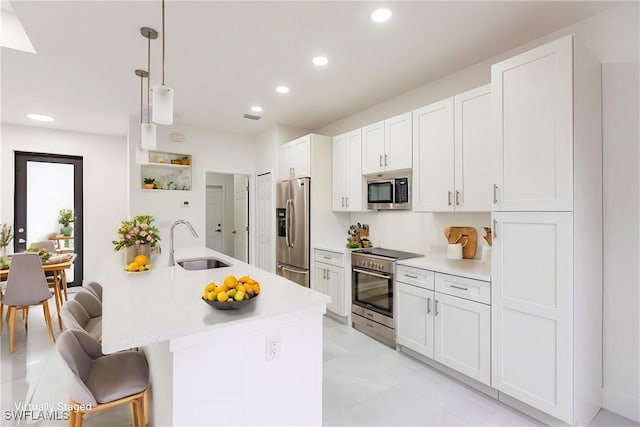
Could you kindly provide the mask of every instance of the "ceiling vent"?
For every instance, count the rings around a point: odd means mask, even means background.
[[[244,118],[252,120],[257,120],[261,119],[261,116],[254,115],[248,114],[244,114],[243,117]]]

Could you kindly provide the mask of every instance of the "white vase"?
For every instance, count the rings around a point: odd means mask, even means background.
[[[151,249],[152,249],[150,244],[142,244],[140,245],[135,245],[128,247],[124,249],[124,257],[125,265],[127,266],[132,263],[137,255],[145,255],[149,260],[151,253]]]

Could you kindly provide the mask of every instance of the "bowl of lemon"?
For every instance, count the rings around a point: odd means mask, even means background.
[[[151,265],[149,263],[149,259],[144,255],[137,255],[134,259],[134,261],[129,264],[125,269],[126,271],[131,272],[142,272],[147,271],[151,269]]]
[[[258,281],[246,275],[239,278],[229,274],[224,280],[222,284],[217,284],[213,282],[207,283],[204,288],[202,298],[205,302],[216,309],[225,310],[239,309],[250,304],[260,293],[260,285]]]

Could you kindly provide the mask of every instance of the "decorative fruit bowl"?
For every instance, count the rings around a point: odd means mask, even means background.
[[[238,279],[234,276],[230,275],[225,278],[222,285],[218,285],[213,282],[206,284],[203,291],[202,300],[211,306],[217,309],[224,310],[238,309],[251,303],[260,294],[260,286],[258,282],[248,276],[243,276]]]
[[[209,300],[205,298],[201,299],[207,303],[207,304],[217,309],[222,310],[232,310],[239,309],[245,306],[251,305],[256,298],[256,297],[245,300],[238,301],[234,300],[221,301],[213,300]]]

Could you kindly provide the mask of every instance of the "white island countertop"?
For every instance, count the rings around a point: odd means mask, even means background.
[[[122,254],[118,253],[102,262],[97,279],[104,289],[103,302],[103,352],[109,353],[173,339],[218,328],[225,328],[242,323],[290,313],[318,305],[326,305],[329,299],[326,295],[298,285],[284,278],[205,247],[175,249],[175,260],[212,256],[228,263],[230,267],[196,271],[188,271],[179,266],[168,266],[168,253],[153,257],[150,271],[132,273],[125,271]],[[249,305],[238,310],[217,310],[201,300],[205,285],[211,281],[221,285],[228,274],[238,277],[247,275],[260,282],[261,292]]]

